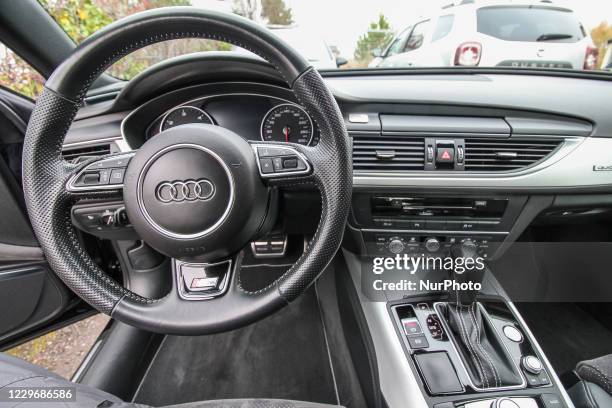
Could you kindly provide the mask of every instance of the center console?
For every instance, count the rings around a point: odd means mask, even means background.
[[[475,196],[429,195],[409,195],[377,192],[373,193],[364,192],[353,194],[353,224],[361,231],[366,254],[370,256],[386,256],[398,254],[408,254],[412,255],[429,254],[439,255],[448,252],[453,244],[469,240],[477,246],[479,255],[485,258],[492,258],[510,231],[527,200],[525,196],[513,196],[509,197],[484,195]]]
[[[572,407],[569,398],[542,350],[488,266],[478,280],[482,281],[482,290],[467,297],[444,291],[425,291],[399,292],[387,289],[376,299],[370,296],[372,287],[363,274],[371,270],[371,258],[405,256],[411,257],[457,257],[457,246],[473,249],[471,256],[494,260],[502,251],[502,243],[513,238],[512,234],[528,204],[528,196],[495,194],[448,194],[393,192],[376,189],[356,191],[353,196],[350,230],[359,245],[355,254],[345,250],[345,257],[375,349],[382,394],[388,407],[479,408],[557,408]],[[428,280],[440,281],[451,278],[461,281],[465,276],[449,276],[447,271],[431,270],[404,278],[412,279],[426,276]],[[393,271],[394,276],[404,277],[401,271]]]

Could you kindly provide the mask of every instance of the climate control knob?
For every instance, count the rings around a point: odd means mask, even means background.
[[[433,253],[434,253],[440,250],[441,245],[438,239],[434,238],[428,238],[425,242],[425,248],[428,252]]]
[[[388,249],[391,253],[398,254],[402,253],[405,249],[406,247],[405,243],[399,238],[393,238],[389,241],[388,245]]]

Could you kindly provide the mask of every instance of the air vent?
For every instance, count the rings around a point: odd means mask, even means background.
[[[393,172],[420,170],[424,170],[424,139],[404,136],[384,136],[368,134],[353,134],[353,164],[354,170]]]
[[[508,171],[520,169],[535,164],[550,155],[562,142],[562,140],[554,139],[510,139],[500,140],[480,138],[465,139],[465,171]]]
[[[67,148],[62,151],[62,155],[66,161],[78,162],[83,160],[87,158],[101,156],[106,155],[111,153],[111,144],[103,144],[101,145],[90,146],[78,148]]]

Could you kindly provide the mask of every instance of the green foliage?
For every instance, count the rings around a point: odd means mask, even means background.
[[[258,14],[260,9],[260,5],[259,0],[233,0],[232,8],[232,12],[243,17],[253,20],[258,20]]]
[[[268,24],[281,25],[289,25],[293,24],[292,10],[286,6],[284,0],[262,0],[262,9],[261,16],[266,19]]]
[[[373,57],[372,52],[377,49],[382,50],[393,38],[394,34],[388,21],[384,15],[380,14],[378,19],[379,20],[371,23],[368,31],[359,37],[354,56],[360,65],[367,65]]]
[[[159,7],[176,6],[187,6],[191,4],[191,0],[142,0],[138,1],[128,0],[39,0],[40,3],[74,41],[79,43],[92,34],[110,23],[116,20],[137,12]],[[214,41],[195,39],[184,39],[182,40],[173,40],[149,46],[127,56],[112,66],[108,71],[111,75],[128,80],[157,62],[180,55],[195,52],[221,50],[230,50],[231,46],[225,43]],[[42,88],[44,79],[25,62],[8,49],[5,58],[0,58],[0,84],[32,98],[36,97]]]
[[[32,68],[22,59],[9,49],[0,44],[0,47],[4,47],[4,58],[0,58],[0,85],[33,99],[39,94],[43,87],[44,79],[41,75]]]

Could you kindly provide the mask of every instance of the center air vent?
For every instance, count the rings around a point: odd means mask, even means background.
[[[425,161],[424,152],[424,139],[420,138],[401,136],[384,136],[368,134],[353,134],[353,164],[354,170],[369,171],[382,171],[386,172],[423,170]]]
[[[76,148],[67,148],[62,151],[63,158],[67,161],[78,162],[91,157],[96,157],[106,155],[111,153],[111,144],[102,144],[100,145],[91,146]]]
[[[465,171],[508,171],[520,169],[535,164],[550,155],[562,142],[562,140],[541,138],[495,140],[491,138],[471,138],[465,140]]]

